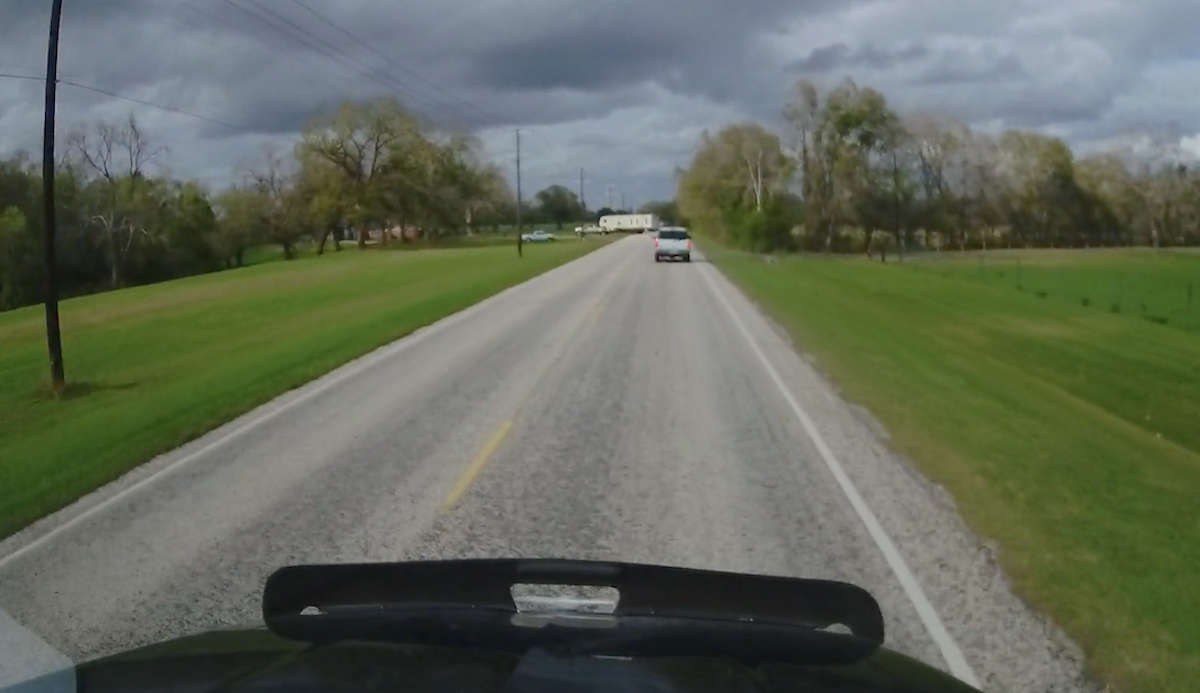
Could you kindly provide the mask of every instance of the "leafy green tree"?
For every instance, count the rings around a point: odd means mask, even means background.
[[[546,219],[555,224],[557,229],[562,229],[565,223],[583,218],[585,214],[583,206],[580,202],[577,194],[564,186],[555,184],[541,190],[535,194],[535,200],[539,211]]]

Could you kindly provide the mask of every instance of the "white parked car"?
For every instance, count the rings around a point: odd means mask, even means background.
[[[555,240],[555,236],[548,232],[539,230],[529,233],[521,234],[521,240],[525,242],[542,242]]]

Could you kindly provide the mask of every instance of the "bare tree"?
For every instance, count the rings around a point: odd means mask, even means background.
[[[292,259],[295,255],[295,245],[297,240],[311,230],[310,225],[311,217],[305,197],[306,190],[299,185],[299,171],[294,161],[286,158],[274,147],[265,147],[259,164],[250,168],[248,172],[252,189],[259,194],[259,220],[262,225],[263,237],[272,242],[277,243],[282,247],[285,259]]]
[[[824,239],[825,250],[831,250],[836,221],[833,213],[834,195],[832,148],[824,126],[824,103],[818,86],[810,80],[801,79],[793,86],[793,99],[784,110],[784,115],[791,127],[791,134],[794,141],[793,149],[798,153],[801,196],[806,211],[805,226],[809,233],[816,232],[819,226]]]
[[[122,284],[124,264],[136,237],[146,234],[144,210],[139,209],[139,196],[147,176],[147,166],[166,149],[149,144],[134,115],[130,114],[125,124],[98,123],[92,128],[79,129],[68,137],[69,144],[85,168],[93,175],[92,188],[95,198],[87,215],[89,222],[103,233],[111,272],[110,280],[114,289]]]

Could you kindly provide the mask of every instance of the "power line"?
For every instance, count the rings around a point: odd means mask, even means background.
[[[237,130],[253,130],[250,127],[231,123],[226,121],[201,115],[170,106],[132,97],[98,87],[87,85],[70,80],[59,80],[59,83],[95,93],[158,109],[191,118],[196,120]]]
[[[232,130],[250,133],[256,131],[253,127],[200,114],[177,107],[124,94],[102,87],[73,80],[61,79],[56,83],[89,92],[179,115],[201,122],[213,124]],[[575,176],[575,171],[535,173],[531,177],[538,180],[560,180]],[[10,79],[37,82],[44,82],[44,76],[30,75],[5,72],[0,72],[0,79]],[[524,177],[530,177],[527,172],[523,171]],[[521,143],[524,150],[525,143],[523,137]],[[522,129],[521,134],[526,135],[527,131]]]
[[[336,23],[301,0],[290,0],[295,4],[315,16],[321,21],[346,36],[359,45],[382,59],[391,65],[427,85],[492,120],[503,121],[505,118],[486,110],[429,80],[413,70],[404,66],[391,57],[376,49],[346,29]]]
[[[260,10],[277,17],[321,43],[316,46],[268,19],[242,7],[229,0],[221,0],[225,3],[256,20],[269,26],[292,40],[300,43],[325,57],[337,60],[339,55],[363,69],[357,70],[377,82],[381,81],[373,72],[380,72],[366,65],[300,27],[290,20],[258,4],[253,0],[247,0]],[[124,94],[98,86],[74,80],[59,79],[57,83],[90,92],[179,115],[198,121],[216,125],[233,130],[251,132],[255,130],[251,127],[200,114],[176,107]],[[43,81],[45,77],[5,72],[0,74],[2,78],[33,81]],[[563,179],[569,176],[574,177],[574,171],[569,173],[565,172],[534,174],[537,179]],[[185,8],[202,15],[207,16],[229,26],[235,26],[218,16],[207,13],[187,3],[182,3]],[[474,107],[482,113],[498,117],[482,108]],[[323,50],[320,45],[328,46],[337,53],[333,54],[328,50]],[[471,105],[469,101],[461,99],[464,103]],[[305,6],[298,0],[293,0],[298,4]],[[532,134],[527,130],[521,134]]]
[[[230,21],[225,19],[214,13],[206,10],[203,10],[185,1],[180,1],[179,6],[192,12],[208,18],[222,24],[235,30],[239,31],[243,28]]]
[[[57,84],[64,85],[86,91],[169,112],[200,121],[217,125],[236,130],[253,130],[250,127],[236,124],[184,110],[179,108],[123,94],[97,86],[66,79],[58,79]],[[45,77],[4,73],[0,73],[0,78],[5,78],[45,82]]]
[[[381,58],[389,64],[439,92],[492,120],[499,124],[510,119],[483,108],[426,78],[414,70],[405,66],[386,54],[373,47],[357,36],[313,8],[303,0],[290,0],[293,4],[297,5],[373,54]],[[549,147],[535,132],[525,129],[527,135],[531,135],[542,144]],[[246,0],[252,2],[256,0]]]
[[[498,125],[510,119],[488,110],[458,95],[399,62],[392,57],[375,48],[358,36],[315,9],[303,0],[291,0],[291,2],[311,14],[323,23],[337,31],[368,51],[382,59],[388,64],[485,117],[485,121],[477,121],[481,126],[488,121],[495,121]],[[554,149],[535,133],[526,129],[525,134],[532,136],[535,141],[550,149]],[[256,4],[257,0],[245,0]],[[455,108],[443,101],[442,104]],[[391,78],[402,84],[399,79]]]
[[[414,101],[435,107],[433,111],[425,116],[430,119],[442,105],[421,94],[414,92],[406,85],[388,74],[366,64],[312,33],[292,20],[252,0],[246,0],[258,11],[276,19],[276,21],[250,10],[230,0],[220,0],[225,4],[280,33],[303,46],[352,70],[391,91],[397,91]],[[290,31],[286,26],[281,26],[281,22],[295,29]]]
[[[15,74],[5,73],[0,73],[0,78],[5,78],[21,80],[44,81],[45,78],[41,76],[35,76]]]
[[[196,120],[220,125],[235,130],[253,132],[254,128],[248,126],[236,124],[190,112],[183,109],[130,96],[100,87],[81,83],[76,81],[59,79],[56,84],[69,86],[91,92],[188,117]],[[0,78],[6,78],[44,82],[46,78],[39,76],[23,75],[4,73],[0,73]],[[414,182],[406,176],[397,174],[405,183],[420,191],[427,193],[431,192],[427,187]]]
[[[318,37],[292,20],[256,3],[252,0],[248,0],[258,11],[276,18],[274,22],[270,17],[258,14],[229,0],[220,0],[225,4],[268,27],[292,42],[308,49],[321,57],[331,60],[341,66],[369,79],[376,84],[393,91],[399,91],[410,100],[437,107],[444,107],[442,103],[431,101],[428,97],[412,91],[407,85],[384,72],[366,64]],[[180,7],[220,23],[235,30],[241,31],[244,27],[230,21],[217,14],[197,7],[187,2],[181,2]],[[293,28],[281,25],[281,22]]]
[[[258,0],[243,0],[270,17],[259,14],[237,4],[231,0],[220,1],[260,23],[265,24],[288,39],[369,79],[376,83],[389,89],[399,91],[415,100],[443,111],[449,110],[480,126],[486,125],[487,121],[482,120],[443,100],[435,100],[429,96],[415,91],[412,86],[380,69],[366,64],[288,18],[260,4]],[[302,0],[292,0],[292,2],[356,43],[384,60],[390,65],[408,74],[498,124],[509,119],[479,106],[428,79],[371,46],[363,40]],[[526,130],[525,134],[530,136],[539,149],[551,150],[555,148],[534,132]],[[185,2],[184,7],[235,28],[239,28],[216,15],[203,12]]]

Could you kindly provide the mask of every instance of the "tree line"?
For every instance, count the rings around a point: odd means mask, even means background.
[[[1009,247],[1183,246],[1200,244],[1200,169],[1192,166],[1178,145],[1128,146],[1077,156],[1063,140],[1044,134],[1013,129],[996,134],[976,130],[948,115],[933,112],[897,113],[880,92],[847,79],[827,91],[804,78],[795,84],[780,133],[754,122],[737,123],[703,136],[688,166],[677,171],[676,205],[680,216],[732,245],[760,252],[800,250],[865,253],[886,260],[888,252]]]
[[[311,120],[291,151],[265,149],[223,189],[211,190],[197,181],[171,176],[168,151],[131,116],[120,122],[100,122],[72,129],[65,138],[55,175],[57,214],[56,255],[62,298],[243,266],[249,248],[274,244],[288,260],[304,245],[319,254],[353,244],[362,249],[409,243],[418,238],[431,243],[484,231],[505,232],[518,219],[516,198],[500,168],[484,156],[480,142],[471,135],[443,130],[417,118],[393,98],[345,103],[336,111]],[[0,159],[0,311],[42,301],[42,183],[40,162],[21,152]],[[522,205],[521,218],[525,223],[567,223],[587,216],[575,193],[553,185]]]

